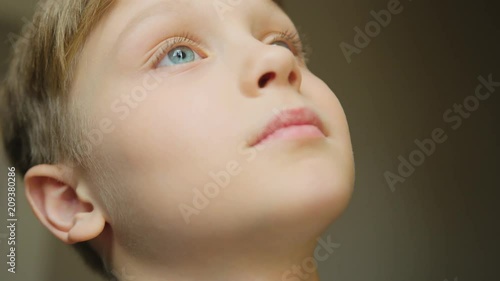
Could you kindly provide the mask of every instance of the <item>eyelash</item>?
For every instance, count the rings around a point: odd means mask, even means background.
[[[279,41],[284,40],[291,44],[292,51],[293,53],[304,61],[307,61],[307,57],[308,55],[306,51],[304,49],[303,43],[298,32],[289,30],[286,30],[282,32],[279,32],[273,36],[273,43]]]
[[[152,65],[156,67],[158,65],[168,52],[170,52],[173,48],[181,46],[188,45],[197,49],[201,48],[200,42],[197,37],[188,32],[187,32],[173,38],[168,39],[160,48],[155,54],[152,59]]]
[[[188,45],[197,49],[201,48],[200,40],[195,36],[189,32],[185,32],[179,36],[174,37],[167,40],[159,49],[153,56],[151,60],[151,65],[155,67],[159,64],[166,54],[176,47]],[[291,48],[291,51],[298,57],[307,64],[308,60],[308,54],[305,49],[298,32],[293,31],[289,30],[286,30],[281,32],[277,32],[272,38],[272,43],[283,41],[287,42]]]

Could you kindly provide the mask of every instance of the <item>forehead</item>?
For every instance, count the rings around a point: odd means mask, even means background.
[[[260,18],[267,22],[271,21],[286,22],[293,25],[291,21],[288,17],[273,0],[153,0],[120,0],[117,1],[109,19],[106,35],[109,39],[114,38],[117,40],[110,40],[109,43],[120,44],[124,41],[125,37],[132,35],[138,30],[142,34],[148,33],[152,26],[149,22],[161,22],[165,30],[176,30],[194,27],[199,30],[212,31],[219,27],[220,24],[228,25],[236,22],[253,22],[252,26],[257,27],[263,24],[267,26],[267,23],[260,23]]]
[[[95,26],[85,42],[82,63],[83,67],[94,67],[99,70],[92,74],[87,73],[88,78],[99,80],[105,70],[100,64],[104,62],[110,62],[124,52],[142,50],[152,48],[158,43],[156,38],[163,38],[180,32],[192,30],[202,34],[210,34],[223,32],[226,28],[233,29],[243,27],[251,32],[255,30],[272,29],[282,30],[284,26],[288,29],[295,28],[292,21],[273,0],[139,0],[115,0],[101,21]]]
[[[267,8],[278,8],[282,7],[282,0],[143,0],[139,1],[135,0],[113,0],[114,6],[119,8],[124,7],[135,7],[135,12],[141,12],[140,7],[153,9],[156,7],[170,8],[176,10],[180,13],[189,13],[189,9],[203,7],[204,9],[210,7],[214,10],[219,10],[224,11],[231,10],[251,4],[258,5]],[[209,9],[204,12],[210,13]]]
[[[226,15],[238,13],[240,15],[245,14],[249,16],[255,16],[263,12],[268,13],[275,13],[281,10],[279,5],[282,1],[268,0],[175,0],[119,0],[115,2],[112,14],[119,14],[117,17],[117,25],[121,26],[123,31],[126,31],[144,20],[155,15],[172,17],[177,19],[197,17],[206,21],[210,19],[209,15],[216,15],[218,20],[224,21]],[[258,9],[260,13],[251,13]],[[116,31],[117,26],[113,27]]]

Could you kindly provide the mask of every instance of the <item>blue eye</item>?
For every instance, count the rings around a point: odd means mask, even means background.
[[[288,44],[289,43],[287,43],[283,41],[277,41],[275,42],[271,45],[275,45],[284,47],[290,50],[292,50]]]
[[[175,48],[168,52],[167,56],[159,63],[158,67],[177,65],[189,63],[201,58],[195,51],[188,47],[184,46],[180,46]]]

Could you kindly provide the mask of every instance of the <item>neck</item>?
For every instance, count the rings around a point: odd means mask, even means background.
[[[319,281],[317,270],[317,259],[322,260],[317,257],[316,244],[315,240],[299,248],[290,249],[292,244],[286,248],[258,247],[250,243],[239,243],[237,247],[233,245],[226,245],[220,246],[210,245],[191,251],[186,248],[167,259],[159,260],[132,257],[116,247],[114,264],[112,272],[118,281],[124,281],[216,281],[225,280],[258,281],[274,281],[278,280],[289,281]],[[319,257],[325,257],[324,253],[329,254],[324,249]]]

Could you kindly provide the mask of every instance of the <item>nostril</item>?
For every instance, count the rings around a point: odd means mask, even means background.
[[[268,82],[274,79],[276,75],[274,72],[270,72],[265,74],[259,79],[258,83],[260,88],[262,88],[266,86]]]
[[[297,74],[295,72],[291,72],[289,76],[289,83],[292,85],[294,85],[296,80],[297,80]]]

